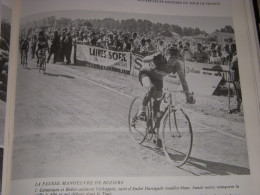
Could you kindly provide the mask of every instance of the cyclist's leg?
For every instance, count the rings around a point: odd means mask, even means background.
[[[152,80],[149,76],[144,74],[140,79],[142,85],[144,90],[144,93],[142,97],[142,102],[140,106],[139,113],[139,115],[145,114],[145,109],[151,99],[154,95],[155,92],[156,94],[156,87],[152,81]]]
[[[21,64],[23,64],[23,54],[24,50],[22,48],[21,53]]]
[[[38,56],[39,49],[37,49],[35,53],[37,58],[37,64],[39,64],[39,54]]]
[[[162,92],[163,88],[163,80],[154,80],[153,82],[156,87],[156,90],[153,95],[154,103],[153,109],[155,117],[156,115],[160,110],[160,107],[161,101],[157,101],[157,99],[162,97],[163,91]]]
[[[25,52],[25,63],[27,64],[28,51],[28,50],[23,51]]]

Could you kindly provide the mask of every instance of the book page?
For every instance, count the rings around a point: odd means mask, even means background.
[[[242,0],[195,0],[135,0],[131,1],[115,0],[71,0],[23,0],[20,6],[20,25],[17,43],[17,57],[15,65],[17,69],[11,175],[10,194],[55,195],[77,195],[158,194],[259,194],[258,180],[259,148],[259,123],[258,102],[254,70],[254,60],[258,57],[252,50],[251,35],[252,27],[248,26],[249,4]]]

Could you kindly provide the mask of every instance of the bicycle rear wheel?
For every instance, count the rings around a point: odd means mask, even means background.
[[[145,121],[140,120],[138,116],[138,112],[141,102],[141,101],[137,96],[131,103],[129,111],[128,121],[129,129],[131,135],[134,140],[135,141],[139,144],[143,143],[145,140],[148,134],[147,120]],[[148,116],[148,110],[147,112],[146,116]],[[149,109],[145,109],[147,110]]]
[[[38,68],[39,72],[41,71],[42,67],[42,59],[40,57],[39,62],[40,63],[37,63]]]
[[[44,58],[42,58],[42,64],[43,72],[45,75],[46,69],[46,59]]]
[[[189,118],[187,114],[181,109],[179,110],[173,110],[168,112],[164,120],[162,135],[163,147],[164,152],[166,156],[166,157],[169,161],[171,163],[178,167],[182,166],[188,159],[191,153],[193,141],[193,137],[192,126]]]

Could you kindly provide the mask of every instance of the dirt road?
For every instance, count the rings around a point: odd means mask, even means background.
[[[104,87],[103,83],[97,83],[83,72],[75,72],[73,68],[57,65],[48,65],[46,75],[40,74],[36,68],[34,63],[30,62],[28,69],[18,68],[14,147],[13,158],[13,170],[12,175],[13,179],[21,179],[38,177],[103,176],[165,176],[188,175],[216,175],[249,174],[249,168],[245,138],[216,128],[218,124],[225,125],[224,119],[219,119],[209,125],[208,121],[210,116],[205,116],[190,109],[189,113],[194,124],[194,143],[191,157],[188,163],[179,169],[168,163],[162,152],[155,149],[148,149],[138,145],[133,142],[128,132],[127,119],[129,106],[132,99],[131,95],[125,93],[108,85]]]

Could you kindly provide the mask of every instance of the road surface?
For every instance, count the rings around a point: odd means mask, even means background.
[[[129,106],[132,99],[129,95],[122,94],[113,89],[101,85],[91,81],[86,77],[70,73],[61,65],[47,65],[47,71],[45,75],[39,73],[35,66],[35,63],[29,62],[28,69],[18,68],[14,142],[12,179],[24,179],[40,177],[68,177],[75,176],[79,177],[102,176],[167,176],[190,175],[225,175],[250,174],[247,153],[246,141],[235,136],[230,136],[209,126],[203,126],[203,121],[192,120],[197,128],[194,128],[194,143],[190,160],[187,164],[180,168],[175,167],[168,162],[161,151],[140,146],[133,142],[128,132],[127,119]]]

